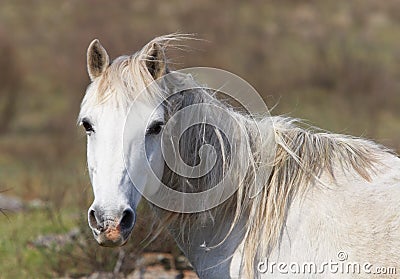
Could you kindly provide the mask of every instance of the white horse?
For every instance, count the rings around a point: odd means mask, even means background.
[[[365,278],[374,273],[390,277],[400,262],[400,160],[396,155],[380,145],[364,139],[304,129],[293,118],[269,117],[269,121],[255,121],[245,113],[236,112],[207,89],[185,90],[172,99],[167,101],[166,92],[177,89],[186,83],[195,83],[191,77],[169,72],[164,52],[169,42],[178,41],[181,37],[170,35],[154,39],[138,52],[130,56],[121,56],[110,63],[107,53],[96,39],[89,45],[87,56],[88,70],[91,81],[81,106],[79,121],[87,131],[87,161],[95,199],[88,212],[89,225],[98,244],[108,246],[119,246],[126,243],[134,226],[137,206],[141,198],[141,190],[151,187],[156,192],[161,182],[171,188],[183,192],[203,191],[212,188],[225,174],[225,167],[232,163],[227,157],[238,155],[249,162],[249,169],[243,176],[238,170],[230,174],[230,182],[240,185],[232,196],[217,207],[199,213],[185,213],[171,212],[154,205],[154,212],[160,218],[161,228],[168,229],[193,266],[200,278]],[[179,147],[180,156],[189,164],[196,165],[201,157],[199,146],[210,144],[214,146],[217,157],[214,168],[206,176],[188,179],[172,172],[163,159],[161,142],[164,125],[177,111],[190,104],[213,104],[223,108],[246,133],[236,138],[237,150],[234,155],[226,146],[227,141],[212,127],[198,125],[182,136]],[[147,86],[167,73],[173,74],[171,79],[147,94],[140,94]],[[128,143],[124,142],[124,124],[128,114],[136,121],[127,126],[130,136]],[[263,129],[272,119],[274,135],[266,134]],[[147,174],[144,160],[149,162],[156,177]],[[267,177],[258,177],[267,166],[273,169]],[[221,118],[219,114],[209,110],[207,118]],[[129,155],[124,163],[124,144],[128,145]],[[275,146],[274,160],[266,162]],[[249,195],[256,188],[261,190],[256,196]],[[161,99],[163,105],[157,106]]]

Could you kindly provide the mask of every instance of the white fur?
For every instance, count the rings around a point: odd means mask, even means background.
[[[343,262],[369,263],[373,265],[372,270],[376,267],[395,267],[399,273],[400,254],[399,250],[400,244],[400,177],[399,173],[400,165],[400,159],[390,154],[381,159],[383,164],[372,178],[371,182],[366,181],[354,172],[337,174],[335,181],[330,175],[322,174],[319,182],[315,182],[303,197],[298,197],[291,205],[283,233],[282,239],[277,247],[271,253],[269,261],[301,264],[307,262],[313,262],[319,266],[324,262],[334,261],[340,263],[337,254],[341,251],[348,253],[348,260]],[[262,274],[261,278],[371,278],[371,274],[338,273],[334,274],[327,272],[323,274],[281,274],[275,270],[274,274]],[[231,278],[239,278],[237,268],[240,264],[242,252],[238,248],[231,265]],[[379,278],[395,278],[395,275],[380,275]]]

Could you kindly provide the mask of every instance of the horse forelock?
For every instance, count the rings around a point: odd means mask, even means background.
[[[102,75],[97,78],[89,85],[81,105],[81,115],[84,111],[93,107],[105,104],[111,99],[115,105],[128,104],[132,102],[143,90],[148,89],[146,93],[141,95],[150,101],[153,99],[163,97],[162,89],[156,88],[157,84],[152,76],[152,70],[147,67],[146,62],[154,58],[148,56],[154,44],[156,44],[164,51],[168,48],[178,47],[174,43],[187,39],[192,39],[191,35],[181,34],[171,34],[154,38],[140,50],[134,54],[121,56],[115,59],[106,69]],[[148,85],[152,85],[151,89]]]

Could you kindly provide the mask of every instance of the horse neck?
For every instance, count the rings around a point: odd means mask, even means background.
[[[244,235],[245,218],[241,218],[231,231],[231,225],[233,221],[234,217],[232,213],[226,214],[221,210],[215,210],[205,212],[190,214],[190,216],[183,214],[174,215],[168,226],[168,230],[175,240],[181,250],[189,260],[201,278],[218,278],[214,274],[229,274],[230,266],[233,255],[243,239]],[[169,213],[162,210],[156,210],[156,214],[161,218],[171,218]],[[222,269],[225,273],[220,273]]]

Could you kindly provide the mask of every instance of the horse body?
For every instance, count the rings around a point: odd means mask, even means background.
[[[400,254],[398,248],[400,244],[400,224],[399,213],[400,183],[398,170],[400,166],[400,161],[397,157],[388,154],[381,161],[383,165],[377,170],[376,174],[371,176],[371,181],[367,181],[352,170],[343,170],[340,166],[334,179],[330,174],[321,174],[318,180],[312,182],[304,196],[297,196],[290,206],[280,242],[268,256],[268,262],[283,263],[289,265],[293,263],[301,265],[305,263],[314,263],[320,269],[324,263],[335,262],[339,264],[351,262],[359,264],[361,270],[359,274],[350,268],[350,272],[336,272],[328,273],[328,266],[325,266],[325,273],[292,273],[278,272],[276,264],[273,272],[271,266],[265,274],[261,274],[263,278],[309,278],[369,278],[370,274],[365,273],[362,269],[364,264],[371,264],[370,272],[374,272],[376,267],[397,267],[400,260]],[[339,252],[344,252],[348,257],[344,262],[337,258]],[[235,266],[240,262],[240,251],[237,250]],[[239,278],[237,274],[231,273],[232,278]]]
[[[299,278],[363,278],[369,275],[364,272],[359,274],[327,271],[327,265],[324,273],[312,272],[285,273],[277,269],[280,263],[291,264],[313,263],[319,268],[327,262],[370,264],[374,267],[395,267],[399,264],[400,220],[400,159],[383,147],[366,140],[340,135],[305,130],[296,125],[292,118],[274,117],[255,122],[245,114],[234,111],[209,92],[200,88],[191,78],[167,70],[164,49],[170,41],[181,39],[175,35],[155,39],[134,55],[121,57],[110,64],[107,53],[96,40],[88,48],[88,69],[92,82],[83,101],[79,118],[88,133],[88,167],[96,199],[88,212],[89,224],[97,241],[102,245],[119,246],[127,241],[134,225],[137,205],[140,201],[142,189],[150,189],[151,194],[157,194],[161,187],[157,178],[170,188],[182,192],[206,191],[214,186],[225,173],[225,167],[233,163],[225,158],[235,155],[251,164],[249,170],[242,175],[239,170],[245,164],[239,160],[229,178],[232,183],[240,185],[233,196],[218,206],[203,212],[191,213],[171,212],[154,205],[154,211],[160,220],[160,227],[168,229],[201,278],[291,278],[295,275]],[[216,165],[208,174],[195,179],[179,177],[164,164],[161,154],[161,131],[175,111],[189,105],[203,103],[225,109],[234,120],[225,124],[234,133],[237,146],[235,152],[225,147],[228,141],[213,128],[202,124],[182,137],[183,144],[176,147],[186,162],[196,165],[202,156],[201,146],[206,144],[216,146]],[[150,83],[167,74],[172,76],[155,94],[139,95]],[[165,92],[179,88],[188,81],[196,89],[181,93],[175,99],[167,99]],[[200,116],[211,120],[222,117],[213,107]],[[124,137],[124,122],[129,116],[135,119],[126,128],[130,136],[128,142]],[[143,167],[146,159],[154,172],[153,176]],[[271,174],[261,175],[267,166],[272,168]],[[162,106],[155,105],[160,98],[164,101]],[[274,124],[274,133],[266,126]],[[238,123],[239,128],[235,129],[231,123]],[[262,189],[253,196],[255,189]],[[188,119],[177,119],[183,123]],[[273,263],[267,270],[263,268]]]

